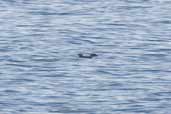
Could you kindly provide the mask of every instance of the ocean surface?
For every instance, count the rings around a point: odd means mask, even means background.
[[[171,0],[0,0],[0,114],[171,114]],[[98,56],[91,59],[78,57],[79,53],[85,54],[88,53],[96,53]]]

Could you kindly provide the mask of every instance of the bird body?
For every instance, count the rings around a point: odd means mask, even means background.
[[[77,55],[81,58],[89,58],[90,59],[99,55],[95,54],[96,53],[84,54],[83,54],[81,53]]]

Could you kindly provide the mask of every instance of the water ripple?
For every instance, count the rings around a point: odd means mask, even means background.
[[[4,114],[71,114],[163,114],[170,114],[171,110],[171,76],[170,78],[171,70],[171,45],[170,40],[171,21],[170,11],[171,13],[170,1],[166,0],[112,0],[108,1],[104,0],[54,0],[50,2],[46,0],[30,0],[26,1],[22,0],[0,0],[0,7],[1,14],[0,19],[0,102],[0,112]],[[97,57],[90,59],[79,58],[78,53],[97,53]]]

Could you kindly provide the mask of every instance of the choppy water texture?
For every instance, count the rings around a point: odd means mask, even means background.
[[[171,114],[171,0],[1,0],[0,3],[0,113],[3,114]],[[99,54],[98,56],[90,59],[79,58],[77,54],[87,52]]]

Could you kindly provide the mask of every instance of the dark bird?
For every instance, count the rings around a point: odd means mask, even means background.
[[[90,59],[94,57],[98,56],[98,55],[94,53],[88,54],[81,54],[81,53],[77,55],[81,58],[89,58]]]

